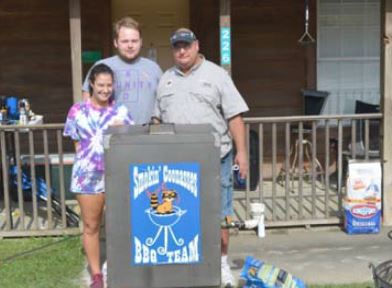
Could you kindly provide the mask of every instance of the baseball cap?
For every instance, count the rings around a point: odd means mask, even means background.
[[[196,36],[195,35],[192,31],[188,30],[176,30],[178,31],[174,32],[170,38],[170,42],[173,47],[176,43],[181,42],[191,43],[197,40]]]

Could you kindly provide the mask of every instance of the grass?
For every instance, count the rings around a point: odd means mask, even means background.
[[[80,237],[44,237],[38,238],[6,239],[0,240],[0,287],[9,288],[25,287],[50,288],[65,288],[80,287],[80,284],[74,279],[78,278],[83,269],[84,257],[82,253]],[[28,251],[46,245],[50,245],[44,248],[25,255],[21,255],[24,251]],[[16,257],[12,258],[13,255],[20,255]]]
[[[8,239],[0,240],[0,287],[9,288],[23,288],[29,287],[36,288],[74,288],[82,286],[75,280],[79,277],[84,265],[84,256],[81,251],[82,246],[79,237],[71,237],[48,237],[34,238]],[[309,285],[308,288],[374,288],[374,283],[370,282],[366,283],[342,284]],[[28,254],[21,255],[26,251],[41,247],[47,245],[49,245],[44,248]],[[15,255],[19,256],[12,258]]]

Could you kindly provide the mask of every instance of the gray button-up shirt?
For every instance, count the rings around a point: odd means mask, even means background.
[[[232,139],[228,127],[228,120],[233,117],[249,110],[247,105],[238,91],[228,73],[219,66],[205,59],[202,55],[202,62],[198,65],[192,68],[191,72],[185,75],[176,67],[172,67],[164,73],[159,83],[157,93],[157,99],[154,111],[153,116],[160,119],[163,123],[188,124],[211,124],[215,132],[215,138],[219,142],[221,149],[221,157],[224,157],[232,148]]]

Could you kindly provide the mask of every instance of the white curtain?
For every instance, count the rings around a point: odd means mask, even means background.
[[[325,90],[330,92],[323,114],[354,114],[355,100],[360,100],[374,104],[380,104],[380,30],[381,26],[380,13],[380,0],[318,0],[318,10],[317,69],[317,90]]]

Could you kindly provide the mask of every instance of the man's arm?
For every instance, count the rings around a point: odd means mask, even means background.
[[[154,105],[153,112],[151,117],[150,124],[158,124],[162,123],[161,118],[161,111],[159,105],[158,95],[159,85],[158,88],[156,92],[157,97],[156,97]]]
[[[234,161],[235,164],[239,165],[239,170],[241,178],[246,178],[248,171],[248,161],[246,145],[246,139],[245,134],[246,132],[244,123],[241,115],[237,115],[230,119],[228,123],[230,132],[233,138],[236,149],[236,155]]]

